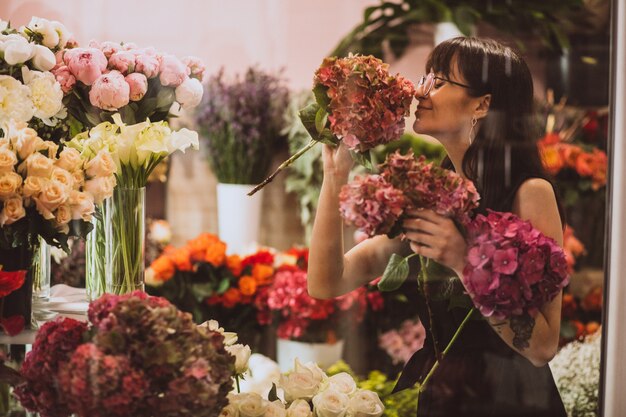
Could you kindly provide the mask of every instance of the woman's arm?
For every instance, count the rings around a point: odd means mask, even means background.
[[[349,173],[352,166],[352,159],[346,147],[342,144],[335,149],[325,145],[323,150],[324,170],[324,178],[312,233],[308,267],[308,291],[311,296],[317,298],[332,298],[344,294],[381,276],[392,253],[401,253],[409,248],[398,239],[389,239],[384,236],[378,236],[362,242],[344,255],[343,236],[343,223],[339,210],[339,193],[343,185],[347,183]]]
[[[510,320],[496,320],[489,317],[488,322],[506,343],[538,367],[544,365],[552,359],[557,351],[560,327],[561,293],[555,299],[545,305],[534,318],[527,316]],[[414,252],[430,258],[454,270],[458,276],[462,275],[465,264],[466,244],[460,233],[452,221],[429,210],[412,212],[414,217],[405,221],[406,236],[411,242],[411,248]],[[542,179],[530,179],[523,183],[518,190],[513,207],[513,212],[523,219],[531,222],[533,226],[562,246],[562,226],[554,192],[550,183]]]

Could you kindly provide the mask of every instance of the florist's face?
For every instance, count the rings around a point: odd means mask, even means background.
[[[451,138],[467,138],[472,117],[476,108],[476,98],[469,96],[467,89],[463,87],[441,79],[436,78],[430,92],[426,92],[429,82],[417,88],[416,97],[419,102],[413,127],[416,133],[426,134],[445,141]],[[435,77],[439,77],[458,83],[467,85],[467,81],[457,71],[456,59],[453,59],[449,77],[445,77],[443,73],[434,73]]]

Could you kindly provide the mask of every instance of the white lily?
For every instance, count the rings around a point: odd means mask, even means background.
[[[183,128],[178,131],[174,131],[171,135],[168,144],[168,153],[172,153],[178,150],[182,151],[184,153],[187,148],[192,147],[192,149],[197,150],[199,149],[199,144],[198,133],[185,128]]]

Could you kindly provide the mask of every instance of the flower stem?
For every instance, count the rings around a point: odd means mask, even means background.
[[[255,194],[255,193],[263,188],[268,184],[273,181],[274,177],[284,169],[288,167],[301,156],[318,143],[318,141],[312,138],[307,145],[302,148],[284,162],[269,176],[261,183],[256,186],[246,195],[251,196]]]
[[[240,386],[239,378],[239,374],[236,374],[235,377],[237,392],[238,394],[241,393]]]

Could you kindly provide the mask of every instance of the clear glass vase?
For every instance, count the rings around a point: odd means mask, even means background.
[[[34,248],[32,269],[33,279],[33,300],[45,301],[49,300],[50,295],[51,277],[51,247],[45,240],[40,237],[38,245]]]
[[[104,217],[105,204],[97,206],[97,211],[98,215],[92,218],[93,230],[86,236],[86,274],[85,281],[87,297],[91,302],[104,294],[106,286],[105,261],[106,257],[105,252],[106,248],[105,241],[105,228]]]
[[[145,187],[131,189],[116,187],[112,197],[105,201],[104,219],[105,227],[105,273],[106,279],[105,291],[114,294],[123,294],[138,290],[144,290],[144,273],[145,269],[144,262],[145,240]]]

